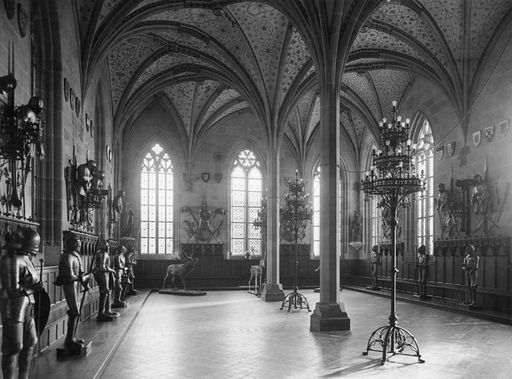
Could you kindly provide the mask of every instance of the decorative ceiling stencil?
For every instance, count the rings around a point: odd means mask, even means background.
[[[313,106],[313,109],[311,111],[311,117],[310,117],[308,125],[307,124],[306,140],[308,140],[314,129],[320,121],[320,98],[321,97],[317,96]]]
[[[245,110],[249,111],[251,109],[250,108],[249,104],[245,101],[241,101],[241,102],[236,104],[231,107],[230,107],[223,112],[217,117],[215,119],[212,123],[213,124],[217,123],[225,117],[229,115],[233,114],[239,111]]]
[[[311,107],[315,105],[312,101],[314,96],[316,96],[316,94],[312,91],[311,91],[304,96],[303,96],[297,104],[297,106],[300,118],[300,125],[305,126],[307,125],[309,113],[310,114]]]
[[[374,89],[369,81],[366,73],[360,74],[354,72],[351,72],[343,74],[342,79],[342,83],[346,85],[357,94],[370,110],[375,118],[376,120],[380,119],[380,105]]]
[[[112,91],[112,98],[115,109],[128,83],[132,76],[143,61],[160,48],[159,44],[144,38],[136,37],[124,39],[113,48],[108,56],[108,60],[110,72]]]
[[[191,114],[194,91],[196,85],[196,81],[189,81],[174,85],[166,88],[165,92],[173,104],[175,108],[178,113],[183,125],[190,135],[190,126]]]
[[[512,6],[512,1],[508,0],[495,0],[491,1],[485,0],[473,0],[471,3],[471,25],[470,44],[471,48],[470,55],[470,77],[473,77],[476,70],[478,62],[483,52],[490,40],[496,28]]]
[[[463,13],[464,0],[419,0],[425,7],[433,17],[446,39],[452,53],[458,63],[461,64],[463,56]]]
[[[369,73],[373,81],[379,97],[383,113],[383,117],[389,118],[391,114],[392,102],[394,100],[400,101],[403,94],[408,83],[412,78],[413,74],[407,72],[394,70],[377,70],[371,71]]]
[[[80,35],[82,40],[85,38],[89,24],[92,12],[93,12],[95,3],[94,1],[86,0],[78,0],[78,13],[79,19]]]
[[[419,41],[419,43],[426,47],[441,63],[445,68],[448,64],[448,58],[445,56],[444,51],[441,47],[441,42],[437,40],[431,29],[417,14],[408,7],[404,5],[389,3],[384,3],[372,16],[372,20],[377,20],[387,24],[389,24],[407,33]],[[460,48],[459,44],[454,46],[458,49]]]
[[[122,2],[124,0],[104,0],[103,2],[103,6],[101,11],[99,19],[99,23],[103,22],[103,21],[116,6],[117,4]]]
[[[152,15],[145,19],[147,21],[162,20],[180,22],[200,29],[207,33],[224,45],[226,49],[238,59],[256,83],[262,85],[261,77],[258,70],[253,53],[247,44],[244,38],[240,38],[242,32],[238,26],[229,19],[224,12],[215,12],[211,10],[203,8],[185,8],[187,9],[169,10]]]
[[[196,64],[200,64],[204,65],[203,61],[193,57],[182,54],[166,54],[156,60],[144,70],[137,80],[133,87],[131,91],[130,96],[142,85],[153,77],[166,70],[174,66],[190,63]]]
[[[227,8],[240,25],[254,52],[264,79],[269,97],[272,100],[275,94],[275,89],[277,82],[278,67],[288,22],[287,18],[274,8],[262,3],[239,3],[228,6]]]
[[[357,136],[357,146],[360,147],[361,145],[363,136],[366,128],[366,124],[361,116],[356,112],[352,112],[351,114],[352,116],[353,124],[355,132]]]
[[[369,28],[367,32],[360,32],[357,36],[351,48],[351,51],[356,51],[360,49],[382,49],[408,55],[419,60],[429,59],[424,54],[420,54],[419,51],[410,45],[385,32]]]
[[[206,122],[212,114],[225,105],[229,102],[240,97],[239,93],[236,90],[229,88],[220,93],[218,97],[213,101],[208,110],[203,118],[204,122]]]
[[[226,56],[222,54],[210,44],[204,41],[185,33],[167,32],[158,32],[154,34],[159,36],[167,41],[191,48],[196,50],[199,52],[207,54],[211,56],[224,64],[234,70],[232,63]]]
[[[192,112],[194,116],[194,122],[200,113],[203,109],[207,102],[213,94],[221,85],[219,82],[211,80],[206,80],[201,82],[198,82],[196,86]]]
[[[303,67],[305,63],[309,60],[310,56],[305,44],[297,30],[293,27],[292,35],[288,46],[288,50],[283,69],[281,84],[281,95],[279,103],[280,105],[293,81],[296,77],[298,73]]]
[[[348,110],[345,109],[344,111],[340,112],[340,126],[344,128],[348,134],[351,139],[352,144],[357,148],[355,149],[359,149],[359,145],[357,135],[355,131],[354,125],[352,121],[352,116],[351,118],[352,113]],[[350,113],[350,117],[349,119],[349,115]]]

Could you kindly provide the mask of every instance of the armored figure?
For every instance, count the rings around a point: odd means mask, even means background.
[[[119,313],[110,310],[110,300],[109,277],[111,273],[115,275],[115,271],[110,267],[109,246],[107,241],[104,245],[98,252],[97,250],[95,257],[95,266],[92,271],[93,274],[98,284],[100,293],[99,306],[97,320],[100,321],[112,321],[119,316]]]
[[[33,294],[43,288],[31,259],[39,250],[41,236],[35,231],[28,228],[18,228],[7,246],[7,254],[0,259],[0,307],[2,322],[2,371],[4,379],[13,379],[17,377],[21,379],[27,379],[33,350],[37,343],[37,335],[35,322],[33,316],[35,299]]]
[[[469,293],[468,306],[476,306],[476,293],[477,289],[479,261],[479,257],[475,255],[475,247],[472,245],[468,245],[466,248],[466,255],[464,258],[462,268],[465,273],[465,278]]]
[[[71,355],[80,354],[85,344],[83,339],[79,338],[75,338],[75,332],[80,314],[80,310],[78,306],[78,298],[77,293],[79,283],[87,290],[90,277],[90,273],[84,273],[82,259],[80,255],[81,245],[81,239],[70,231],[64,234],[64,250],[59,259],[59,272],[54,284],[58,286],[62,286],[68,308],[68,324],[64,345],[67,354]]]
[[[417,263],[418,273],[418,277],[419,293],[420,299],[424,300],[428,299],[427,292],[427,282],[429,274],[429,262],[430,256],[426,254],[426,249],[425,245],[421,245],[418,249]]]
[[[124,190],[119,190],[117,195],[114,197],[113,202],[113,211],[114,209],[113,216],[114,222],[116,222],[120,219],[123,212],[124,207],[123,204],[123,199],[126,195]]]
[[[486,215],[488,211],[489,199],[489,194],[486,183],[482,177],[482,176],[478,174],[474,176],[474,186],[472,194],[472,203],[475,214],[480,215]]]
[[[114,294],[114,301],[112,305],[113,308],[122,308],[126,306],[126,302],[124,302],[125,295],[127,284],[127,279],[125,253],[128,251],[124,245],[120,245],[117,250],[116,254],[113,259],[113,264],[115,273]]]
[[[376,245],[375,244],[370,252],[370,257],[369,262],[371,270],[370,276],[371,282],[369,287],[366,288],[374,290],[380,289],[377,285],[378,271],[378,265],[380,265],[381,261],[381,254],[379,251],[379,246]]]
[[[127,290],[127,295],[135,295],[138,293],[134,288],[134,277],[135,279],[134,271],[137,261],[135,257],[135,248],[134,246],[130,246],[126,252],[126,258],[125,262],[126,266],[127,276],[128,281],[127,282],[128,287]]]

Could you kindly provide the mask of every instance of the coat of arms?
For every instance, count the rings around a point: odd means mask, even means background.
[[[455,141],[451,141],[453,142],[448,143],[447,148],[448,153],[450,157],[452,157],[455,151],[456,142]]]
[[[494,138],[494,132],[495,128],[493,124],[492,126],[486,127],[484,130],[484,135],[487,142],[490,143]]]
[[[444,155],[444,146],[441,146],[436,149],[436,155],[438,159],[438,160],[442,160],[442,159]]]
[[[480,130],[473,133],[472,136],[473,143],[475,147],[478,147],[481,141],[482,131]]]
[[[201,175],[201,177],[203,181],[203,182],[207,183],[208,182],[210,178],[210,174],[207,172],[203,172]]]
[[[509,130],[510,129],[508,120],[503,120],[498,124],[501,136],[504,137],[508,134]]]

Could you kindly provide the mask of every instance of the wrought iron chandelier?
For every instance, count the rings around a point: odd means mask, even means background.
[[[410,119],[402,120],[401,116],[397,115],[397,102],[393,100],[392,115],[391,120],[383,119],[379,124],[379,147],[377,151],[373,150],[371,168],[361,183],[362,191],[371,196],[379,196],[380,200],[377,206],[388,210],[389,217],[388,221],[391,228],[392,262],[391,312],[388,325],[379,328],[372,333],[368,341],[367,348],[363,355],[367,355],[369,351],[383,352],[381,364],[385,363],[388,354],[394,355],[396,354],[416,356],[421,364],[425,361],[421,357],[419,347],[415,337],[407,330],[397,325],[396,306],[396,275],[398,271],[396,267],[396,228],[398,221],[398,209],[411,205],[408,198],[410,194],[424,190],[425,184],[423,172],[418,173],[414,164],[415,144],[411,144],[409,136],[410,130]]]
[[[312,216],[312,211],[309,205],[308,196],[305,190],[303,180],[298,178],[298,172],[297,170],[295,180],[288,180],[289,191],[285,198],[286,202],[285,207],[280,210],[282,221],[286,223],[294,232],[295,255],[296,261],[295,266],[294,287],[293,291],[285,297],[282,303],[281,310],[288,302],[288,312],[293,304],[294,309],[306,307],[310,312],[309,304],[305,296],[298,292],[298,269],[299,265],[298,242],[298,232]]]

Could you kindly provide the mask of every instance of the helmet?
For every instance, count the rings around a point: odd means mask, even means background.
[[[81,246],[81,241],[79,237],[75,234],[71,232],[67,231],[66,230],[63,234],[64,244],[64,250],[67,251],[79,251]]]
[[[20,250],[23,252],[34,254],[38,253],[39,251],[41,240],[40,236],[38,232],[32,229],[28,228],[19,228],[14,232],[13,239],[19,251]]]
[[[127,248],[123,245],[121,245],[123,244],[119,245],[118,249],[118,253],[121,254],[125,254],[127,252]]]

